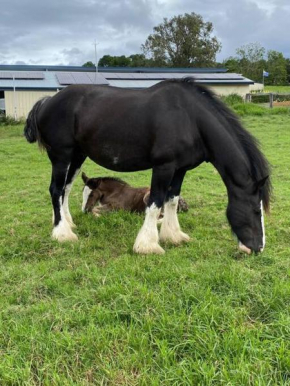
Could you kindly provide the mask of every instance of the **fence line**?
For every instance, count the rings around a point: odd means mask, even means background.
[[[276,106],[283,106],[290,107],[290,93],[247,93],[245,99],[247,103],[253,102],[253,99],[255,99],[255,97],[268,97],[269,105],[270,109]],[[258,103],[260,102],[255,102]]]

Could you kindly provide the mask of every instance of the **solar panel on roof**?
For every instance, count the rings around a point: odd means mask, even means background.
[[[94,73],[90,72],[91,73],[87,73],[87,75],[90,79],[92,84],[104,85],[108,85],[110,83],[105,79],[104,75],[97,72]]]
[[[39,71],[0,71],[0,79],[18,79],[27,80],[40,79],[44,79],[44,73]]]
[[[61,85],[82,84],[108,84],[107,80],[103,77],[103,75],[99,73],[85,72],[57,72],[56,75],[58,81]]]
[[[68,85],[75,84],[75,81],[72,76],[71,73],[63,72],[57,72],[56,75],[58,82],[62,85]]]
[[[11,72],[1,71],[0,72],[0,79],[13,79],[13,76]]]

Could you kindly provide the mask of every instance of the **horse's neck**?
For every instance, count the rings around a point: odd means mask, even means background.
[[[207,148],[209,162],[211,162],[218,171],[228,190],[230,190],[234,187],[237,186],[242,188],[247,186],[251,182],[250,169],[250,162],[242,146],[235,137],[230,135],[224,127],[220,123],[216,127],[212,126],[212,132],[207,135],[212,137],[208,141],[209,146]]]

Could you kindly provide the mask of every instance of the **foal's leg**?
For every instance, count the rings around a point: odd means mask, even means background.
[[[75,227],[76,226],[73,221],[69,210],[69,195],[74,181],[78,174],[80,170],[81,166],[85,160],[86,156],[85,156],[81,153],[75,151],[68,171],[67,178],[65,183],[65,187],[63,193],[63,208],[65,217],[67,221],[70,225],[71,227]]]
[[[133,249],[136,253],[147,254],[152,253],[161,254],[165,252],[159,244],[159,238],[158,234],[157,223],[166,194],[172,178],[174,174],[174,170],[171,166],[167,166],[157,167],[153,168],[153,172],[149,199],[145,214],[145,220],[142,227],[139,232],[134,245]]]
[[[182,232],[179,224],[177,213],[178,204],[181,187],[186,171],[187,170],[181,169],[176,171],[172,180],[171,184],[170,189],[167,194],[165,199],[164,210],[164,216],[161,227],[160,234],[160,240],[170,242],[177,245],[184,241],[189,241],[190,237],[186,234]]]

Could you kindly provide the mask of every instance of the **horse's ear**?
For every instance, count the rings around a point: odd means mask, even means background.
[[[256,185],[257,189],[261,189],[265,184],[269,177],[270,176],[267,176],[261,179],[261,180],[256,183]]]
[[[148,203],[150,194],[150,190],[144,195],[143,200],[143,201],[147,207]]]
[[[84,183],[86,184],[89,179],[83,171],[81,176]]]

